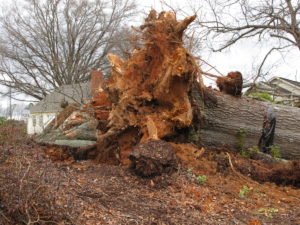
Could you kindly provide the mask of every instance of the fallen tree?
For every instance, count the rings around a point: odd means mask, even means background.
[[[260,138],[265,112],[269,107],[273,107],[277,115],[277,124],[275,134],[275,146],[280,148],[282,157],[289,159],[300,159],[300,152],[298,148],[300,141],[300,122],[298,117],[299,109],[262,102],[245,97],[239,97],[239,91],[236,97],[204,87],[202,80],[203,74],[196,60],[183,46],[182,37],[185,29],[194,20],[196,16],[189,17],[178,23],[174,12],[163,12],[158,15],[153,9],[139,30],[140,38],[143,42],[142,47],[133,51],[129,59],[124,60],[110,53],[109,58],[112,68],[110,78],[103,84],[102,73],[93,72],[92,79],[93,99],[90,104],[84,107],[82,111],[87,111],[99,120],[97,142],[97,161],[102,162],[117,162],[126,160],[127,155],[132,152],[134,146],[151,139],[157,139],[178,142],[192,142],[207,145],[226,145],[233,147],[247,148],[257,146]],[[94,147],[89,145],[89,151]]]
[[[158,16],[154,10],[149,14],[145,24],[141,26],[141,37],[144,42],[143,48],[134,50],[128,60],[123,60],[114,55],[108,55],[112,66],[111,77],[106,84],[106,92],[112,108],[109,114],[108,123],[109,128],[107,132],[98,136],[99,161],[103,161],[110,155],[115,155],[120,153],[111,154],[112,149],[119,149],[112,146],[116,139],[130,127],[136,129],[140,137],[139,143],[149,139],[164,139],[182,134],[187,138],[193,135],[197,137],[199,142],[211,145],[224,145],[235,146],[240,139],[239,132],[245,132],[243,143],[245,148],[257,146],[261,133],[265,111],[269,107],[273,107],[277,115],[277,124],[275,138],[275,146],[280,148],[283,157],[289,159],[300,159],[300,152],[298,148],[300,141],[300,128],[299,109],[295,108],[269,104],[244,97],[240,98],[228,95],[206,88],[202,82],[202,73],[193,56],[183,47],[182,36],[185,29],[194,20],[195,16],[189,17],[178,23],[175,15],[171,12],[162,12]]]

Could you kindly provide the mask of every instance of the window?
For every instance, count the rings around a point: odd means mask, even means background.
[[[36,116],[34,114],[32,117],[32,123],[35,128],[36,125]]]
[[[39,120],[39,126],[42,127],[43,127],[43,115],[40,115]]]

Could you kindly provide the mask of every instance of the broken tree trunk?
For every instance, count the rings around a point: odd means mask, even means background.
[[[300,108],[271,104],[272,103],[258,101],[247,97],[238,98],[209,89],[206,89],[206,96],[211,96],[206,99],[206,104],[202,104],[203,100],[202,96],[193,91],[192,95],[198,104],[197,106],[201,112],[202,116],[201,124],[198,125],[200,129],[199,135],[202,142],[208,145],[226,145],[234,147],[242,143],[244,148],[247,148],[257,146],[262,133],[262,128],[265,112],[270,106],[274,109],[277,121],[275,132],[274,146],[279,147],[282,157],[288,159],[300,159]],[[245,136],[241,136],[243,132]]]

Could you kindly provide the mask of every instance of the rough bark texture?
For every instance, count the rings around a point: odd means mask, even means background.
[[[275,111],[277,120],[275,135],[274,146],[279,147],[282,157],[288,159],[300,159],[300,152],[299,148],[300,144],[300,112],[299,108],[270,104],[272,103],[263,102],[251,99],[246,97],[238,98],[218,92],[213,90],[207,89],[206,94],[206,104],[203,104],[203,99],[197,92],[193,92],[193,96],[196,100],[197,106],[201,111],[203,119],[200,125],[200,133],[202,142],[209,145],[228,145],[234,147],[240,144],[241,141],[244,142],[244,147],[250,147],[257,146],[260,138],[265,112],[268,107],[273,107]],[[247,131],[244,140],[241,140],[240,131]]]

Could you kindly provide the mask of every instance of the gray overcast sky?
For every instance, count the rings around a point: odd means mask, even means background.
[[[251,76],[252,67],[252,63],[255,62],[259,63],[271,47],[266,43],[262,46],[258,45],[254,42],[249,40],[244,40],[239,42],[228,50],[221,52],[206,52],[201,54],[203,58],[218,69],[221,73],[226,74],[231,71],[239,71],[247,77]],[[282,55],[275,53],[270,56],[267,61],[265,68],[271,67],[271,63],[275,63],[275,67],[271,70],[273,71],[272,76],[279,76],[294,80],[300,81],[300,65],[299,61],[300,57],[300,52],[298,49],[294,49],[294,50],[287,52]],[[137,0],[140,7],[146,12],[153,8],[158,11],[162,10],[160,0]],[[165,0],[169,5],[175,8],[178,6],[186,11],[188,10],[188,6],[187,1],[183,0]],[[206,80],[206,84],[210,85],[215,83],[212,81]]]
[[[240,71],[243,75],[248,77],[252,75],[251,73],[252,63],[256,61],[258,62],[261,61],[265,54],[270,48],[267,43],[263,46],[257,46],[253,41],[243,40],[236,45],[232,47],[228,50],[220,53],[210,52],[205,52],[201,54],[203,58],[218,69],[221,73],[226,74],[231,71]],[[273,54],[268,60],[268,62],[276,62],[276,68],[273,68],[273,76],[280,76],[295,80],[300,81],[300,63],[298,63],[300,58],[300,50],[294,50],[286,53],[284,56],[277,54]],[[158,12],[162,10],[160,0],[136,0],[137,3],[140,9],[146,13],[152,8],[156,9]],[[181,0],[165,0],[169,5],[175,8],[178,6],[183,9],[188,9],[187,5],[187,1]],[[0,0],[0,5],[2,6],[9,3],[13,0]],[[207,79],[206,80],[205,84],[210,85],[214,85],[214,81]],[[0,98],[0,103],[7,104],[2,97],[2,102]],[[143,19],[141,15],[140,20],[136,20],[142,23]],[[266,68],[268,68],[268,64],[266,64]],[[199,51],[203,51],[200,48]]]

